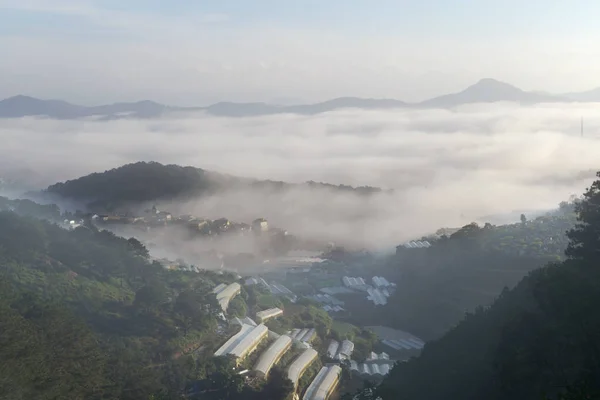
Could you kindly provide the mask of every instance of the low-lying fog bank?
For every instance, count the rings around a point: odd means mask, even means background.
[[[280,227],[300,235],[378,247],[387,247],[445,226],[460,226],[483,217],[525,209],[548,210],[589,184],[598,166],[600,111],[596,104],[551,104],[523,107],[510,104],[467,105],[453,110],[340,111],[312,116],[285,115],[229,119],[196,114],[153,120],[81,121],[62,121],[29,118],[0,120],[0,134],[4,141],[0,149],[0,175],[11,174],[24,181],[35,180],[38,186],[116,167],[129,162],[147,160],[193,166],[241,176],[300,182],[309,180],[356,185],[368,185],[394,189],[394,195],[380,194],[364,197],[327,190],[311,191],[296,189],[277,194],[254,191],[238,191],[182,203],[160,205],[173,212],[192,213],[211,218],[224,217],[245,223],[262,216]],[[580,136],[580,117],[585,117],[585,136]],[[35,177],[24,173],[20,178],[14,171],[35,171]]]

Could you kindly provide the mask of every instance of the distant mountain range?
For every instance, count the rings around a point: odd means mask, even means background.
[[[465,104],[478,103],[489,103],[506,101],[527,104],[554,102],[600,102],[600,88],[584,92],[561,94],[556,95],[537,92],[527,92],[509,84],[492,79],[486,78],[460,92],[440,96],[418,103],[410,103],[393,99],[373,99],[350,97],[342,97],[319,103],[302,105],[280,106],[263,103],[247,103],[221,102],[205,107],[173,107],[146,100],[132,103],[119,103],[90,107],[76,105],[60,100],[44,100],[22,95],[11,97],[0,101],[0,118],[18,118],[28,116],[42,116],[58,119],[72,119],[92,117],[102,119],[133,118],[154,118],[171,112],[204,111],[215,116],[242,117],[290,113],[295,114],[309,115],[350,108],[370,110],[377,109],[410,108],[449,108]]]

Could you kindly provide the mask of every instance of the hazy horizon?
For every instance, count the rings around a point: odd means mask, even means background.
[[[218,101],[201,104],[169,104],[150,98],[133,99],[127,102],[133,103],[145,101],[149,101],[168,106],[187,108],[198,108],[211,106],[220,103],[233,103],[244,104],[261,103],[278,106],[310,105],[338,99],[351,98],[374,100],[393,100],[404,101],[409,105],[419,106],[421,101],[427,101],[442,96],[456,94],[473,86],[477,86],[481,84],[486,85],[493,81],[493,85],[508,85],[522,90],[522,88],[513,85],[509,82],[500,81],[492,77],[482,77],[461,88],[451,92],[440,92],[429,97],[413,101],[407,101],[403,98],[379,97],[365,97],[355,96],[351,94],[343,94],[333,98],[326,98],[315,101],[308,101],[299,98],[285,97],[275,97],[269,100],[249,100],[245,102],[230,101],[229,99],[222,99]],[[35,93],[18,93],[5,98],[0,98],[0,100],[21,96],[29,97],[47,101],[64,101],[71,104],[89,107],[99,106],[119,103],[119,101],[108,101],[104,103],[88,104],[78,103],[67,98],[43,98],[35,95]],[[589,100],[579,101],[571,96],[581,94],[598,90],[600,94],[600,86],[577,92],[560,93],[541,90],[528,91],[524,90],[527,93],[539,93],[554,96],[559,100],[563,95],[562,100],[574,102],[595,102]],[[490,89],[492,94],[495,89]],[[478,102],[469,102],[475,104]],[[542,104],[541,100],[538,104]]]
[[[589,90],[600,86],[600,52],[595,44],[600,37],[600,29],[593,16],[600,14],[600,5],[583,0],[549,5],[539,0],[527,2],[486,0],[462,4],[446,0],[408,1],[383,0],[375,6],[365,1],[349,2],[308,0],[299,4],[259,0],[251,3],[235,0],[198,2],[179,0],[168,4],[155,1],[72,0],[0,0],[0,52],[11,55],[0,64],[0,92],[4,98],[21,93],[42,98],[57,98],[84,105],[151,99],[164,104],[198,106],[224,101],[249,102],[275,102],[280,99],[312,103],[343,96],[375,98],[394,98],[414,102],[440,95],[459,91],[486,76],[509,83],[528,91],[540,90],[561,93]]]

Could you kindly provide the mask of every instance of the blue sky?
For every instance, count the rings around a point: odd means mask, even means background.
[[[24,92],[42,97],[61,97],[91,103],[113,100],[130,100],[149,96],[163,102],[200,104],[218,100],[263,101],[284,97],[311,101],[345,95],[398,98],[413,100],[458,89],[483,77],[492,77],[508,81],[524,88],[563,91],[589,89],[600,85],[600,25],[595,21],[600,12],[600,2],[580,0],[567,1],[547,0],[381,0],[375,1],[349,0],[244,0],[199,1],[187,0],[0,0],[0,52],[9,55],[9,61],[0,65],[0,97]]]

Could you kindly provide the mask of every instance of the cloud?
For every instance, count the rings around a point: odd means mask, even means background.
[[[177,205],[179,211],[248,222],[260,216],[289,231],[318,238],[346,241],[369,246],[388,246],[434,231],[441,226],[460,226],[487,215],[532,209],[550,209],[574,193],[581,193],[590,182],[598,165],[600,146],[600,112],[597,104],[557,104],[522,107],[510,104],[464,106],[453,110],[342,111],[309,116],[287,115],[232,119],[196,114],[174,115],[156,120],[124,120],[104,122],[90,120],[62,121],[29,118],[0,120],[0,172],[19,169],[36,171],[40,182],[47,184],[141,160],[188,165],[241,176],[300,182],[309,180],[357,185],[369,185],[395,189],[394,195],[378,195],[367,198],[327,191],[311,192],[299,189],[278,195],[260,192],[234,193]],[[579,136],[579,121],[583,114],[586,122],[586,137]]]

